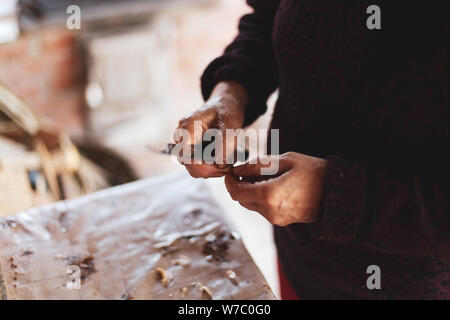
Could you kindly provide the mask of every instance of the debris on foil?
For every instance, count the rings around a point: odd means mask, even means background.
[[[171,278],[170,273],[165,270],[162,268],[156,268],[154,271],[159,279],[163,286],[167,287],[169,284],[171,280]]]

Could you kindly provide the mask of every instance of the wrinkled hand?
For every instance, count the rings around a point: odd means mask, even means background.
[[[183,143],[190,145],[196,145],[201,143],[204,132],[208,129],[212,128],[220,130],[223,136],[224,142],[226,142],[226,129],[238,129],[242,127],[244,120],[244,112],[248,97],[246,91],[240,84],[233,82],[220,82],[213,91],[209,99],[202,108],[180,120],[177,129],[187,129],[190,133],[190,141],[183,141]],[[220,177],[225,174],[217,169],[220,168],[226,168],[226,157],[233,153],[236,147],[234,143],[224,143],[224,149],[222,153],[223,159],[221,159],[221,164],[216,165],[212,164],[202,163],[184,164],[192,177],[199,178]],[[199,136],[194,134],[194,125],[195,121],[202,121],[202,131]],[[176,143],[181,143],[180,138],[175,130],[173,138]]]
[[[245,164],[234,168],[233,175],[229,174],[225,177],[226,186],[233,200],[237,201],[243,206],[250,210],[258,212],[274,225],[285,226],[294,223],[312,223],[317,221],[318,212],[320,204],[326,160],[290,152],[279,156],[270,156],[262,158],[257,164]],[[261,169],[269,159],[273,161],[279,160],[279,172],[273,178],[260,176]],[[251,182],[255,180],[267,179],[261,181]]]

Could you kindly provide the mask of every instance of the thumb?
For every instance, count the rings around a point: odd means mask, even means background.
[[[279,165],[278,173],[276,175],[278,176],[291,169],[292,167],[292,163],[278,156],[267,156],[262,158],[258,158],[255,160],[251,160],[243,165],[234,167],[233,170],[233,174],[237,176],[248,177],[254,177],[261,176],[262,168],[266,168],[270,167],[273,161],[278,161]]]
[[[249,162],[242,165],[234,167],[233,170],[233,174],[237,176],[248,177],[252,177],[259,176],[261,173],[261,165],[257,163],[251,163]]]

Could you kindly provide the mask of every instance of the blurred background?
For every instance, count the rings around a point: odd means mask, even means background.
[[[57,200],[71,198],[103,188],[135,180],[183,170],[181,166],[164,156],[150,152],[147,145],[161,145],[169,140],[180,118],[201,106],[203,101],[200,93],[199,78],[207,64],[219,55],[236,34],[239,17],[251,10],[242,0],[0,0],[0,82],[4,87],[0,115],[0,216],[14,213],[32,206]],[[276,258],[270,225],[256,213],[247,211],[231,200],[221,178],[206,181],[218,203],[241,234],[244,243],[277,295],[279,290],[276,272]],[[81,28],[72,30],[67,28],[67,7],[75,4],[81,8]],[[43,167],[47,183],[39,183],[39,173],[34,164],[36,159],[49,159]],[[253,125],[267,128],[271,110]],[[85,164],[81,170],[77,165],[76,180],[72,179],[75,169],[68,169],[74,162]],[[19,187],[21,178],[31,194],[28,199]],[[18,175],[18,162],[24,169],[25,175]],[[43,143],[27,143],[30,137]],[[77,156],[75,149],[83,153],[83,157]],[[10,200],[19,194],[20,201]],[[52,184],[48,177],[56,178]],[[64,164],[58,166],[62,157]]]

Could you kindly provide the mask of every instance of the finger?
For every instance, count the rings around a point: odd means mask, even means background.
[[[210,109],[200,110],[182,119],[179,123],[177,129],[183,129],[189,131],[189,136],[185,137],[182,137],[184,143],[194,145],[202,142],[203,133],[208,129],[210,125],[214,120],[217,113],[215,109],[211,108]],[[181,135],[176,130],[173,136],[173,140],[177,143],[181,142]],[[196,125],[200,130],[196,130]],[[197,125],[200,124],[200,126]]]
[[[256,202],[260,203],[265,199],[270,191],[270,184],[266,181],[259,182],[253,183],[243,181],[239,181],[234,175],[228,174],[225,177],[225,181],[226,187],[231,196],[233,200],[241,202]]]
[[[195,178],[206,178],[221,177],[225,174],[221,172],[217,170],[217,169],[214,165],[202,164],[189,164],[185,166],[191,176]]]
[[[273,161],[278,161],[278,176],[291,169],[292,167],[292,162],[282,157],[278,156],[266,156],[268,157],[261,158],[255,159],[257,160],[250,161],[242,165],[234,167],[233,172],[236,176],[249,177],[256,177],[261,176],[262,168],[266,168],[270,167]]]

